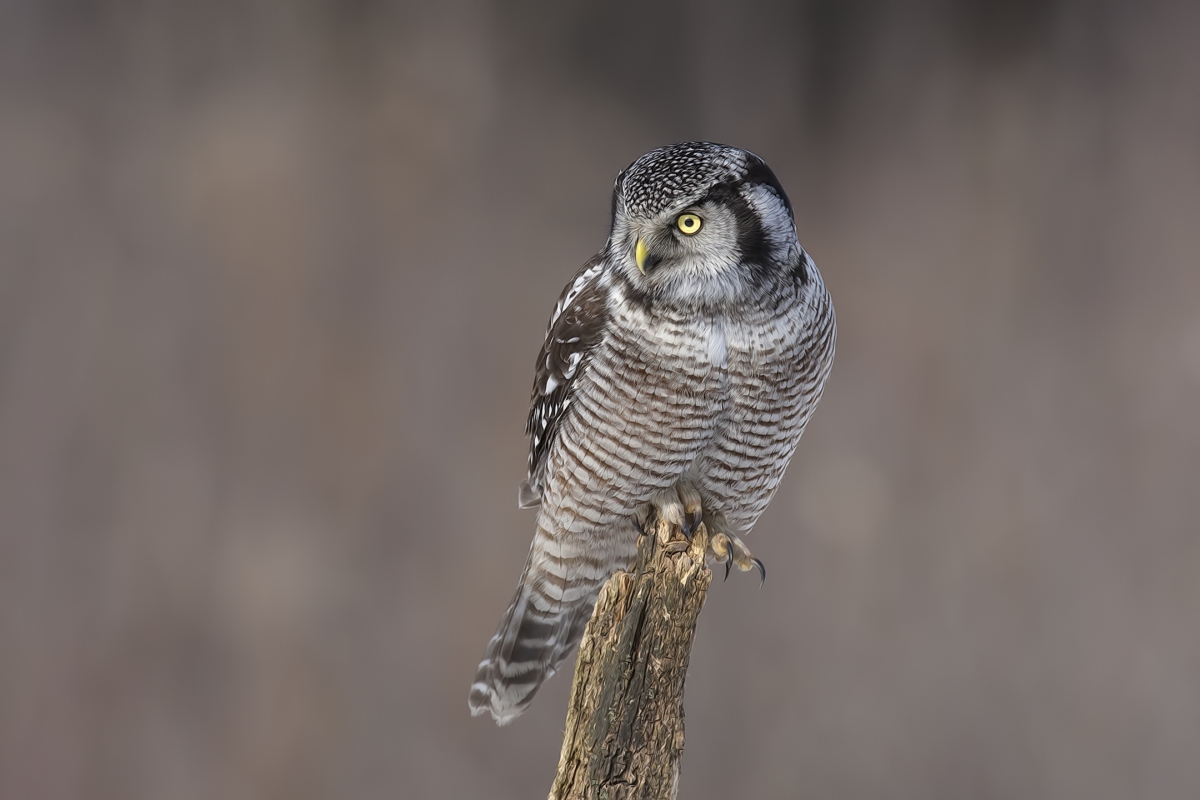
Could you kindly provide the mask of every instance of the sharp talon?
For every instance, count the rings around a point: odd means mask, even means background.
[[[760,589],[765,583],[765,567],[762,561],[757,558],[752,558],[753,564],[760,572]]]
[[[690,544],[692,540],[697,527],[691,518],[686,518],[681,526],[681,531],[683,535]]]
[[[726,568],[724,580],[728,579],[733,561],[731,554],[730,557],[726,560],[725,564]]]

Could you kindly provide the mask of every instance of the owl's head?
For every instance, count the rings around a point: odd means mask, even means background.
[[[741,299],[746,293],[780,279],[800,267],[803,256],[798,244],[791,204],[772,170],[756,155],[734,147],[704,142],[690,142],[658,148],[641,157],[619,175],[614,186],[612,227],[607,248],[610,260],[633,287],[660,297],[687,301],[716,302]]]

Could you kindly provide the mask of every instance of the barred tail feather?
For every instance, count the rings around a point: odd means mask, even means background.
[[[541,684],[554,673],[581,636],[595,602],[595,596],[568,605],[552,604],[545,610],[539,607],[543,598],[534,596],[527,566],[516,595],[487,647],[472,684],[468,701],[472,716],[490,712],[498,725],[506,725],[527,709]]]

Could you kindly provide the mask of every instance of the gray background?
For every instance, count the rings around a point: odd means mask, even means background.
[[[0,796],[7,798],[524,798],[545,796],[557,758],[570,673],[554,678],[526,716],[504,730],[466,714],[472,671],[513,589],[532,533],[532,515],[515,508],[534,355],[559,289],[605,239],[614,174],[650,147],[693,137],[736,143],[764,155],[791,193],[802,237],[835,297],[841,338],[829,387],[778,497],[748,541],[770,570],[765,588],[747,575],[715,585],[702,618],[688,682],[684,798],[1196,798],[1200,793],[1200,13],[1197,3],[1037,2],[638,2],[32,2],[0,3]]]

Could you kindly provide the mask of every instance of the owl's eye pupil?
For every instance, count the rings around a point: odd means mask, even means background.
[[[699,231],[702,225],[701,219],[696,214],[682,214],[677,219],[677,226],[680,231],[688,235],[692,235]]]

